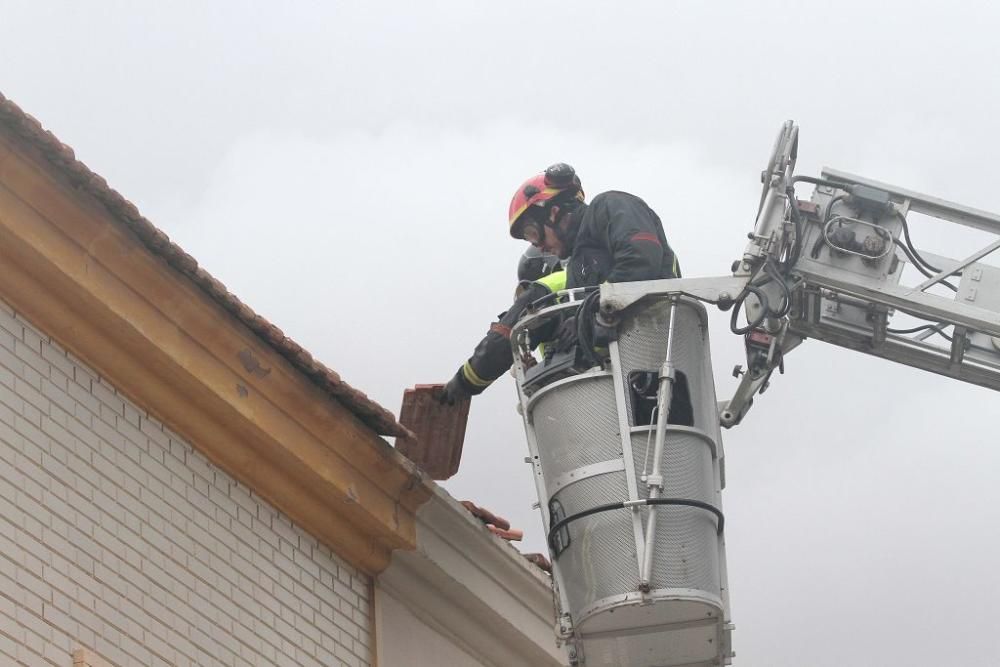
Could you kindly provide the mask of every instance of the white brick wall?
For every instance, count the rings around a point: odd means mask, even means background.
[[[74,649],[87,648],[114,665],[369,665],[371,647],[369,581],[245,487],[220,470],[7,307],[0,302],[0,662],[70,667]]]

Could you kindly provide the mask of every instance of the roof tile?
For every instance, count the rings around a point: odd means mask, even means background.
[[[93,172],[77,159],[74,151],[13,102],[0,93],[0,124],[5,124],[24,140],[33,146],[76,187],[85,191],[103,204],[110,213],[133,232],[150,251],[162,257],[175,269],[187,277],[205,293],[273,348],[294,366],[379,434],[408,437],[413,434],[398,422],[392,413],[343,381],[339,375],[315,360],[312,355],[283,334],[281,330],[256,313],[226,289],[223,284],[199,267],[195,259],[171,241],[167,235],[142,216],[137,207],[108,185],[106,180]]]

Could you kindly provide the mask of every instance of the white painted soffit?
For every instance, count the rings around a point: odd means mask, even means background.
[[[436,483],[431,497],[416,513],[417,546],[415,551],[396,550],[387,569],[378,576],[377,585],[408,607],[422,620],[485,662],[500,667],[537,667],[566,665],[565,650],[556,646],[552,592],[549,576],[529,562],[513,547],[492,533]]]

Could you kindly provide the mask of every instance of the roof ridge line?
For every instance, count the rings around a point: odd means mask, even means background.
[[[76,187],[82,189],[104,205],[111,215],[128,227],[149,250],[164,259],[167,264],[189,279],[207,295],[248,328],[327,394],[338,401],[378,434],[390,436],[413,436],[412,432],[397,421],[393,413],[347,383],[335,372],[290,338],[278,327],[256,312],[227,289],[224,284],[199,265],[197,261],[140,213],[136,206],[108,184],[106,180],[77,159],[73,149],[62,142],[36,119],[0,92],[0,121],[10,126],[18,135],[33,146]]]

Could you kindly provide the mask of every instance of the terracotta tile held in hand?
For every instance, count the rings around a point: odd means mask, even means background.
[[[434,480],[446,480],[458,472],[471,400],[469,399],[449,405],[438,400],[443,384],[421,384],[405,391],[398,422],[411,432],[413,436],[403,436],[396,439],[396,448],[417,465]]]

